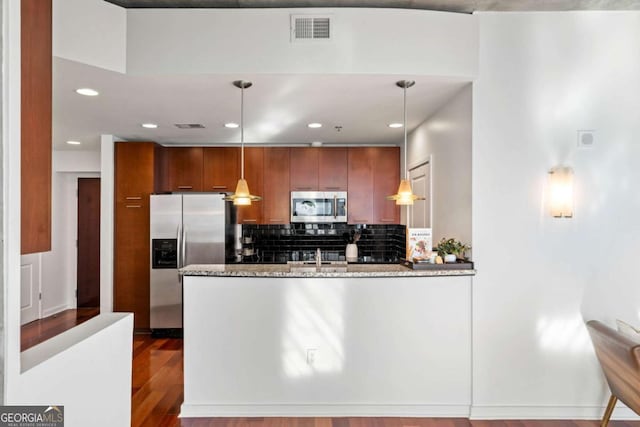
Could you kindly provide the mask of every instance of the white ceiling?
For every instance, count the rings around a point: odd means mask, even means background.
[[[402,122],[402,90],[394,84],[398,80],[407,78],[416,80],[416,85],[408,91],[408,129],[412,130],[469,82],[460,80],[417,76],[365,75],[212,75],[138,76],[117,73],[55,57],[53,74],[53,144],[55,149],[70,150],[99,150],[100,134],[112,134],[127,140],[149,140],[164,144],[205,145],[219,145],[239,143],[240,129],[228,129],[223,126],[225,122],[240,120],[240,91],[231,82],[240,79],[253,81],[254,86],[245,91],[245,139],[247,143],[290,144],[308,144],[314,141],[321,141],[326,144],[396,144],[402,141],[403,129],[389,129],[387,123]],[[98,97],[87,97],[76,94],[75,89],[89,86],[101,92]],[[174,123],[201,123],[206,129],[177,129]],[[139,125],[145,122],[158,123],[158,129],[144,129]],[[310,130],[306,125],[311,122],[322,122],[324,127]],[[66,144],[66,140],[79,140],[83,145],[73,146]],[[343,126],[339,133],[334,126]]]

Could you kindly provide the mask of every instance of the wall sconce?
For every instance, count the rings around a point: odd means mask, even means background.
[[[553,217],[560,218],[571,218],[573,215],[573,170],[569,167],[554,167],[549,172],[549,200],[550,212]]]

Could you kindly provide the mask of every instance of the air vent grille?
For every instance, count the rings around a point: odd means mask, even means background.
[[[182,129],[201,129],[205,128],[205,126],[201,124],[185,123],[181,123],[183,124],[175,124],[176,127]]]
[[[327,16],[292,15],[291,17],[292,41],[307,41],[330,40],[332,31],[331,24],[331,18]]]

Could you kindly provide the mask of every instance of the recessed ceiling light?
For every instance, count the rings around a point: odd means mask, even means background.
[[[310,128],[321,128],[322,126],[322,124],[320,123],[309,123],[307,126]]]
[[[323,142],[319,141],[315,141],[311,143],[311,146],[314,147],[321,147],[323,144]]]
[[[388,127],[393,128],[399,128],[403,127],[403,124],[401,123],[392,123],[388,124]]]
[[[227,128],[238,128],[239,126],[239,124],[231,122],[227,123],[226,123],[223,125]]]
[[[158,125],[154,123],[144,123],[140,125],[144,128],[153,129],[158,128]]]
[[[69,140],[65,142],[68,144],[73,145],[79,145],[82,143],[79,141]]]
[[[77,93],[86,96],[95,96],[99,95],[99,92],[93,89],[89,88],[81,88],[76,90]]]

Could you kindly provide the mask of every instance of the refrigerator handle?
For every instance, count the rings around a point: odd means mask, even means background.
[[[186,246],[187,234],[186,230],[186,226],[184,226],[182,230],[182,258],[183,268],[186,264],[187,255]]]
[[[177,230],[177,252],[177,269],[182,268],[182,262],[183,262],[181,254],[182,240],[182,225],[178,225]]]

